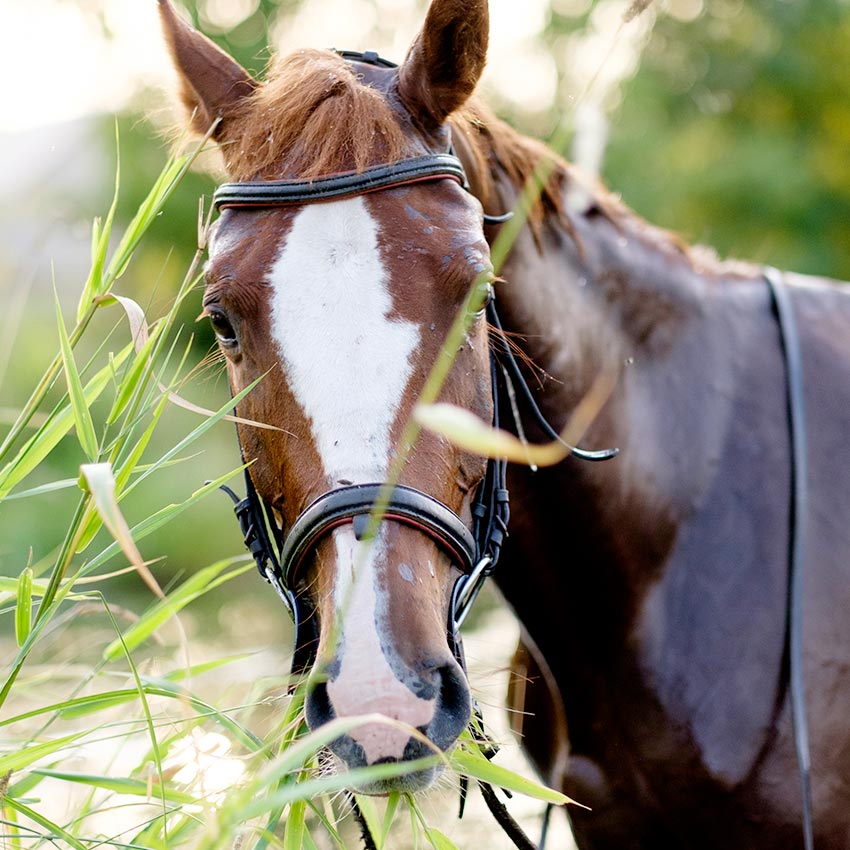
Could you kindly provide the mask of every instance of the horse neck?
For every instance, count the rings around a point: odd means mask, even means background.
[[[503,322],[536,367],[545,374],[541,385],[531,379],[540,408],[554,427],[560,430],[600,373],[607,369],[618,375],[615,391],[580,443],[587,448],[621,447],[619,459],[599,465],[570,459],[555,470],[529,478],[525,497],[544,511],[544,499],[567,499],[580,514],[573,529],[589,561],[608,563],[610,570],[626,570],[637,593],[662,569],[678,528],[691,511],[708,477],[725,425],[700,406],[710,404],[689,387],[685,376],[699,374],[703,362],[720,385],[732,371],[721,341],[705,319],[704,302],[712,280],[696,271],[691,256],[674,237],[650,227],[599,190],[575,192],[579,205],[569,196],[575,183],[567,163],[559,162],[535,221],[521,232],[504,267],[496,295]],[[488,214],[512,208],[520,191],[514,166],[505,167],[497,154],[481,195]],[[527,150],[531,160],[542,150],[529,140]],[[717,433],[701,439],[707,423],[715,423]],[[515,152],[523,150],[522,137],[509,141]],[[545,439],[531,428],[530,439]]]

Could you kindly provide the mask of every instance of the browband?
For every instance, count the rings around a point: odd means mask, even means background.
[[[298,204],[344,198],[372,192],[382,189],[438,179],[453,179],[461,186],[466,186],[465,171],[459,159],[454,155],[446,153],[422,156],[370,167],[358,172],[348,172],[308,179],[237,182],[222,184],[213,194],[213,204],[216,209],[231,207],[272,207],[281,205]]]

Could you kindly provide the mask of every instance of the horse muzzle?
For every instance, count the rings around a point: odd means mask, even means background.
[[[307,693],[306,714],[309,727],[314,729],[335,718],[371,715],[369,720],[331,742],[329,748],[341,765],[350,770],[388,763],[409,763],[411,770],[393,778],[352,783],[357,792],[376,795],[394,791],[417,792],[430,786],[442,769],[440,764],[431,763],[417,769],[413,763],[441,754],[452,746],[469,721],[471,710],[471,699],[465,675],[456,660],[447,654],[440,664],[427,665],[401,679],[387,669],[379,680],[374,670],[366,672],[362,682],[347,674],[345,664],[335,663],[336,677],[318,675],[316,683]],[[374,713],[383,714],[385,721],[373,721]]]

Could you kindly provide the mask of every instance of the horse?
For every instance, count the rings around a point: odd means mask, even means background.
[[[801,642],[810,734],[813,834],[818,849],[846,847],[850,838],[850,489],[846,484],[850,414],[850,293],[833,281],[787,273],[780,276],[796,322],[807,427],[804,470],[795,467],[784,337],[764,268],[719,259],[649,225],[543,145],[497,120],[473,95],[487,55],[487,0],[435,0],[400,67],[370,55],[306,49],[277,60],[262,83],[157,0],[191,126],[217,141],[230,181],[217,199],[221,211],[210,240],[204,300],[235,394],[262,378],[238,404],[240,417],[277,425],[276,430],[237,426],[250,489],[241,513],[257,551],[269,549],[257,527],[256,506],[264,506],[287,555],[287,583],[266,572],[296,616],[303,670],[312,670],[305,711],[312,729],[332,719],[378,712],[399,723],[366,722],[330,745],[343,768],[415,760],[432,749],[449,750],[471,719],[472,701],[455,632],[459,584],[468,594],[479,494],[494,469],[482,458],[426,430],[412,446],[404,444],[406,426],[457,312],[480,282],[494,283],[501,322],[540,415],[523,424],[528,441],[547,440],[545,423],[558,431],[603,371],[616,374],[616,386],[583,437],[589,447],[619,446],[619,456],[603,464],[571,458],[549,469],[512,465],[506,475],[514,512],[507,537],[490,534],[483,543],[502,549],[494,580],[523,626],[508,700],[524,747],[543,778],[590,808],[572,812],[571,823],[580,850],[798,847],[805,808],[796,771],[788,666],[789,535],[806,533]],[[507,348],[485,313],[477,312],[459,348],[439,396],[489,421],[509,401],[489,353]],[[544,166],[549,175],[497,278],[489,250],[525,185]],[[363,519],[399,454],[408,457],[382,521],[367,534]],[[433,782],[437,769],[425,768],[360,789],[372,793],[422,790]],[[793,484],[802,474],[809,494],[797,503]]]

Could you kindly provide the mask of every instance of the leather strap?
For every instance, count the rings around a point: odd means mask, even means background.
[[[768,267],[763,272],[769,288],[780,333],[780,343],[784,358],[787,400],[787,416],[791,448],[791,494],[789,510],[788,577],[786,604],[786,626],[783,667],[787,667],[788,685],[790,690],[791,716],[802,798],[804,850],[813,850],[813,808],[811,788],[811,767],[804,678],[803,633],[804,572],[806,552],[806,523],[808,508],[808,481],[806,419],[801,348],[791,297],[781,271]]]
[[[487,317],[490,324],[494,326],[502,343],[500,354],[504,361],[504,365],[512,380],[512,386],[520,391],[520,395],[540,428],[551,439],[560,443],[570,450],[571,454],[585,461],[597,462],[609,460],[619,455],[619,448],[615,447],[599,450],[587,450],[567,444],[547,420],[539,408],[509,344],[493,302],[488,307]]]
[[[450,153],[422,156],[371,167],[359,172],[349,172],[310,179],[223,183],[213,194],[213,205],[218,209],[233,207],[272,207],[317,202],[361,195],[387,188],[440,179],[452,179],[462,186],[466,186],[466,176],[460,160]]]
[[[361,540],[367,531],[370,515],[383,494],[384,484],[374,483],[348,486],[329,491],[318,498],[302,512],[287,534],[281,552],[281,572],[287,585],[292,587],[302,560],[323,537],[339,525],[353,523],[356,537]],[[453,557],[454,562],[466,572],[473,570],[476,554],[475,540],[457,515],[442,503],[419,490],[396,484],[382,514],[382,520],[389,519],[409,525],[428,535]]]

